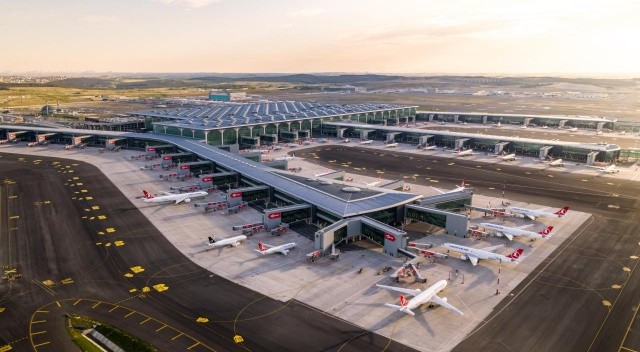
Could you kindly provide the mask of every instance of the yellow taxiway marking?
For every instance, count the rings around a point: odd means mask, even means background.
[[[89,196],[85,197],[86,200],[93,200],[93,197]]]
[[[17,195],[13,195],[8,197],[10,199],[14,199],[18,197]]]
[[[161,331],[162,330],[166,327],[167,327],[167,325],[163,325],[163,326],[155,330],[157,332]]]
[[[200,343],[201,342],[197,342],[192,345],[188,347],[188,351],[189,350],[199,345]]]
[[[61,305],[59,302],[60,301],[56,301],[56,304],[60,309]]]
[[[83,299],[79,299],[73,303],[74,306],[81,302],[82,300]]]
[[[128,291],[131,293],[133,293],[137,291],[137,289],[135,288],[133,288]]]
[[[611,287],[614,289],[619,289],[623,286],[617,284],[613,284]]]
[[[135,313],[135,311],[131,311],[131,312],[124,316],[125,317],[127,317]]]
[[[35,312],[40,313],[49,313],[49,311],[47,310],[38,310]]]
[[[162,284],[159,284],[153,285],[153,287],[157,292],[161,292],[165,291],[169,289],[169,287],[164,284],[160,283]]]
[[[36,335],[46,333],[46,330],[43,331],[35,332],[30,333],[32,334],[30,335]]]
[[[144,271],[145,269],[141,266],[134,266],[129,269],[135,273],[139,273]]]
[[[100,305],[101,302],[98,302],[92,306],[92,310],[93,309]]]
[[[71,179],[76,180],[80,179],[78,178],[80,177],[74,177]]]
[[[120,240],[116,241],[114,241],[114,245],[117,247],[125,245],[125,242]]]
[[[143,321],[138,324],[141,325],[145,323],[150,320],[152,319],[149,317]]]
[[[621,345],[620,349],[623,349],[627,351],[633,352],[637,352],[639,351],[635,350],[622,346]]]
[[[607,301],[608,300],[604,300],[603,299],[602,304],[607,307],[611,307],[611,302]]]
[[[67,278],[60,281],[64,284],[70,284],[74,282],[75,281],[71,278]]]
[[[48,341],[35,345],[32,346],[35,348],[49,344],[51,343]]]
[[[206,323],[210,320],[209,319],[204,317],[200,317],[196,319],[196,322],[201,323]]]
[[[4,352],[12,350],[12,347],[9,345],[3,345],[5,346],[0,346],[0,352]]]
[[[46,322],[46,320],[40,320],[36,321],[32,321],[31,324],[42,323]]]
[[[109,312],[111,312],[116,309],[120,307],[117,305],[116,304],[113,308],[108,311]]]
[[[11,216],[9,217],[10,221],[12,219],[17,219],[21,216],[17,215],[13,215],[15,216]]]
[[[91,209],[94,210],[98,210],[101,208],[98,206],[92,206]]]
[[[116,229],[114,228],[107,228],[106,231],[107,233],[111,233],[116,232]]]
[[[82,186],[84,184],[79,182],[75,184],[78,186]]]
[[[240,335],[235,335],[234,337],[234,341],[236,344],[240,344],[240,343],[244,342],[244,340],[242,336]]]
[[[7,308],[1,307],[0,308],[0,313],[5,311],[6,309]]]
[[[105,247],[110,247],[111,245],[111,243],[109,242],[105,244]]]
[[[100,220],[102,220],[106,219],[106,216],[102,215],[100,215],[96,217]]]
[[[133,274],[129,273],[125,273],[124,276],[127,277],[133,277]]]
[[[184,335],[184,333],[180,332],[179,334],[175,336],[171,339],[172,341]]]
[[[86,193],[89,191],[85,189],[84,189],[79,191],[82,193]]]

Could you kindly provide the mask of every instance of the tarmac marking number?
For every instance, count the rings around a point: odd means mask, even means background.
[[[234,338],[234,342],[237,344],[243,343],[244,341],[243,337],[240,335],[235,335]]]
[[[0,352],[4,352],[12,350],[12,347],[9,345],[5,345],[0,347]]]

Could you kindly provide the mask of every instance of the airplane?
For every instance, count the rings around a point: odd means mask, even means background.
[[[550,155],[549,157],[550,161],[548,161],[548,166],[555,167],[564,167],[565,165],[562,159],[556,159],[554,160]]]
[[[518,257],[519,258],[523,251],[522,249],[518,249],[507,256],[492,252],[496,249],[505,246],[503,245],[493,246],[480,249],[473,248],[450,243],[444,243],[443,246],[447,249],[462,253],[460,260],[469,260],[473,266],[477,266],[479,259],[488,260],[498,260],[506,262],[517,262]]]
[[[461,157],[475,155],[475,154],[472,149],[467,149],[463,150],[461,149],[457,149],[452,152],[458,153],[456,154]]]
[[[247,239],[247,236],[243,235],[240,235],[232,237],[216,241],[212,237],[208,237],[208,240],[207,245],[213,248],[230,247],[236,247],[243,241]]]
[[[549,218],[558,217],[563,217],[568,211],[570,207],[566,206],[553,213],[546,211],[547,208],[539,209],[536,210],[532,209],[517,207],[510,206],[505,209],[514,214],[519,214],[534,221],[538,217],[545,217]]]
[[[446,194],[458,192],[463,190],[466,189],[466,181],[463,179],[462,183],[457,187],[454,189],[447,191],[442,190],[438,188],[432,187],[430,187],[437,191],[441,194]]]
[[[350,143],[350,140],[347,138],[346,138],[341,141],[344,143]]]
[[[387,148],[394,148],[398,146],[398,143],[387,143],[389,144],[385,144],[384,147]]]
[[[374,187],[381,183],[381,180],[379,176],[378,179],[375,181],[368,183],[364,182],[365,185],[367,186]]]
[[[617,173],[620,171],[616,166],[615,164],[612,164],[606,167],[588,166],[590,167],[599,169],[598,170],[598,171],[606,174],[610,174]]]
[[[553,226],[548,226],[544,229],[538,232],[529,231],[524,229],[531,226],[531,224],[518,227],[509,227],[496,224],[492,223],[481,223],[480,225],[485,228],[501,234],[505,237],[512,241],[515,236],[529,237],[535,239],[546,238],[550,233],[553,229]]]
[[[3,139],[5,140],[0,140],[0,144],[6,144],[10,141],[7,139]]]
[[[328,141],[328,139],[322,138],[324,139],[320,139],[319,142],[322,143],[327,143]]]
[[[498,128],[502,127],[502,126],[501,122],[497,122],[499,123],[493,124],[493,126]]]
[[[436,145],[432,145],[430,146],[426,146],[423,148],[421,149],[424,150],[434,150],[438,147]]]
[[[396,309],[406,314],[415,316],[415,314],[412,310],[426,303],[433,303],[453,311],[460,315],[464,313],[449,303],[445,297],[441,298],[437,294],[447,286],[447,280],[441,280],[429,287],[424,291],[417,289],[407,289],[377,284],[375,285],[378,287],[403,293],[414,297],[412,299],[407,301],[404,295],[400,295],[400,305],[389,304],[385,304],[385,306]]]
[[[145,200],[142,200],[147,203],[155,203],[174,202],[174,204],[186,203],[190,202],[192,198],[204,197],[209,194],[205,191],[200,191],[184,193],[179,194],[175,194],[168,192],[162,192],[162,196],[155,197],[145,190],[143,190]]]
[[[281,253],[285,255],[298,244],[294,242],[283,244],[284,245],[274,246],[268,245],[261,242],[258,243],[258,248],[253,250],[263,255],[277,253]]]
[[[510,154],[506,154],[504,151],[499,157],[502,161],[514,161],[517,159],[515,153]]]
[[[362,144],[372,144],[373,142],[373,140],[363,140],[359,143]]]
[[[272,159],[275,161],[284,161],[296,159],[294,155],[288,156],[290,155],[284,155],[286,156],[279,157]]]
[[[572,127],[574,128],[570,128],[566,131],[571,132],[578,132],[578,128],[576,127]]]

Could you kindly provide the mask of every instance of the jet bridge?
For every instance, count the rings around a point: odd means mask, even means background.
[[[74,136],[72,140],[72,143],[73,147],[78,148],[82,146],[82,144],[88,143],[83,141],[93,138],[93,136],[91,135],[84,135],[82,136]]]
[[[596,161],[597,156],[599,153],[599,151],[591,151],[587,156],[586,165],[591,166],[592,164],[593,166]]]
[[[8,132],[7,135],[7,140],[11,143],[16,143],[20,140],[19,139],[18,137],[29,133],[29,131],[16,131],[14,132]]]
[[[123,147],[126,143],[126,138],[114,138],[110,139],[107,139],[106,142],[105,146],[105,150],[112,151],[117,151]]]
[[[43,134],[36,134],[36,142],[41,145],[48,144],[49,142],[47,139],[47,138],[58,134],[56,133],[45,133]]]
[[[464,149],[465,147],[465,142],[466,144],[469,140],[469,138],[460,138],[455,140],[455,149]]]
[[[169,152],[175,152],[176,147],[175,146],[175,145],[166,144],[164,145],[150,145],[145,147],[145,155],[147,159],[151,159],[155,158],[158,154],[161,154]]]
[[[270,186],[255,186],[253,187],[248,187],[232,189],[227,190],[227,196],[229,207],[233,207],[239,205],[244,202],[248,202],[257,200],[262,199],[270,199]]]
[[[539,156],[540,160],[544,160],[549,156],[549,152],[554,148],[551,146],[543,146],[545,147],[541,147],[539,151]]]
[[[558,128],[562,129],[563,128],[565,127],[565,124],[569,121],[565,119],[566,120],[560,120],[559,123]]]
[[[178,153],[163,154],[162,156],[162,160],[161,164],[162,168],[169,168],[173,165],[177,164],[179,162],[187,161],[191,161],[193,157],[193,153],[182,152]]]
[[[320,230],[315,233],[315,249],[319,251],[325,255],[329,253],[333,244],[351,241],[364,237],[383,246],[386,254],[396,257],[400,254],[397,250],[406,248],[408,239],[406,232],[390,226],[365,216],[360,216],[341,220],[326,227]]]
[[[282,223],[291,224],[300,221],[309,221],[312,217],[312,206],[309,204],[300,204],[275,208],[273,208],[264,210],[263,218],[263,222],[267,230],[270,231],[279,227]]]
[[[204,172],[212,172],[214,167],[213,162],[209,161],[197,161],[195,162],[180,163],[178,167],[177,173],[179,178],[183,178],[188,175],[200,174]]]
[[[235,187],[238,181],[238,173],[234,172],[220,172],[216,173],[201,175],[199,177],[199,184],[202,189],[206,189],[226,185],[231,185]]]
[[[390,142],[392,143],[396,141],[396,136],[397,136],[403,133],[401,132],[387,132],[386,135],[386,142]]]
[[[375,130],[367,129],[363,129],[361,130],[360,131],[360,139],[363,140],[368,140],[369,133],[373,132]]]
[[[508,147],[509,142],[500,142],[495,144],[494,152],[496,155],[501,154],[504,150],[507,145]]]
[[[459,214],[413,204],[409,204],[405,206],[405,218],[411,220],[423,222],[443,228],[446,230],[447,234],[464,237],[466,235],[468,226],[468,217],[464,214]]]

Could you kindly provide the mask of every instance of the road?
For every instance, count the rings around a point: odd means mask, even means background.
[[[25,351],[77,351],[67,336],[64,324],[64,314],[84,315],[121,328],[164,351],[375,351],[380,350],[409,351],[413,350],[295,301],[282,302],[273,300],[213,274],[196,265],[178,251],[97,168],[89,164],[61,159],[0,154],[0,261],[5,275],[21,275],[14,279],[2,282],[0,289],[0,350]],[[240,336],[245,342],[235,343],[234,336]]]
[[[296,151],[296,155],[327,167],[370,176],[380,175],[389,180],[403,178],[410,183],[436,185],[440,188],[453,188],[464,177],[477,194],[500,197],[503,188],[507,199],[557,207],[569,205],[576,210],[592,213],[592,217],[518,286],[496,308],[454,351],[634,351],[640,349],[640,321],[636,314],[640,300],[640,271],[637,266],[640,255],[640,186],[638,182],[614,178],[579,175],[563,172],[520,168],[497,162],[493,164],[456,159],[343,146],[322,146],[309,149]]]

